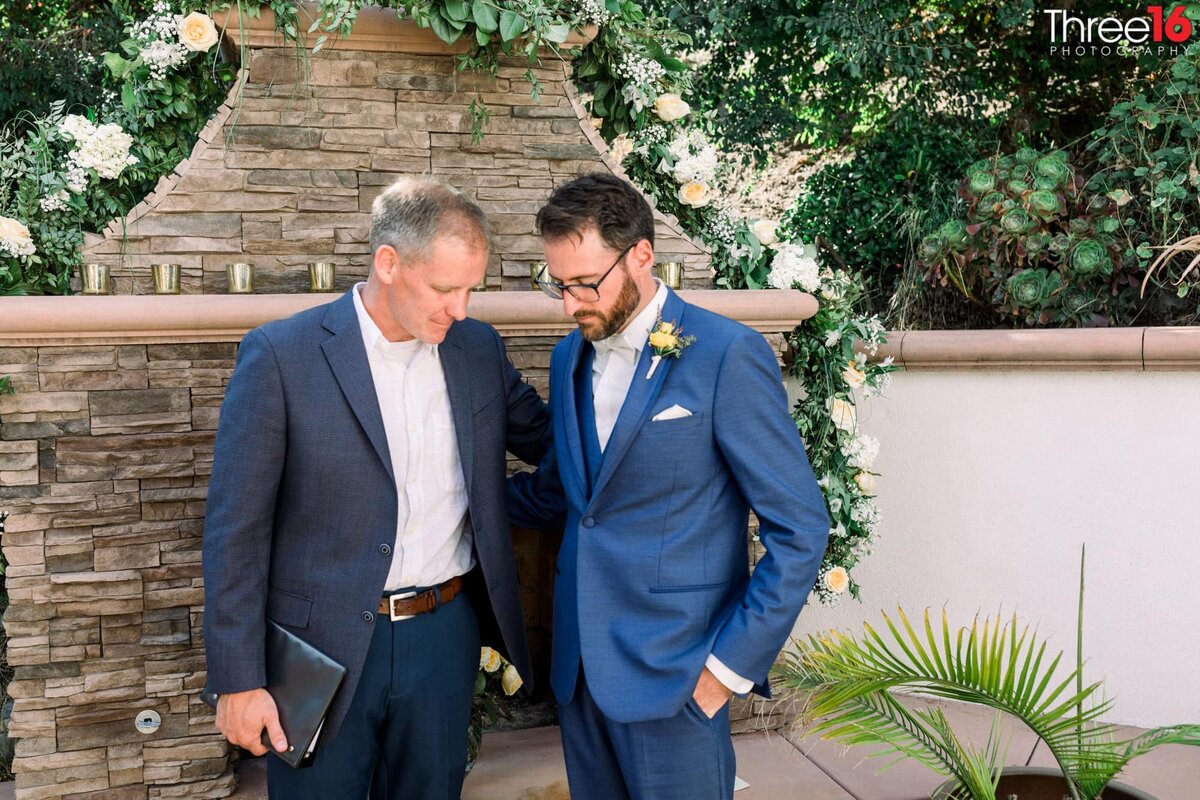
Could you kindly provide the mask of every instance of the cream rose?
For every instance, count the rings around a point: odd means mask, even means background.
[[[495,673],[500,667],[503,660],[499,653],[492,648],[488,647],[481,647],[480,668],[489,673]]]
[[[604,120],[599,117],[589,117],[589,122],[595,130],[599,130],[603,125]]]
[[[847,590],[849,583],[849,578],[848,573],[845,568],[839,566],[832,568],[826,572],[823,581],[826,589],[836,594],[841,594]]]
[[[212,19],[206,14],[199,12],[192,12],[180,20],[178,28],[179,41],[190,51],[197,52],[207,52],[219,41],[219,35]]]
[[[752,232],[762,245],[767,246],[773,245],[778,241],[777,234],[779,223],[773,220],[762,219],[757,221],[750,226]]]
[[[830,414],[833,424],[839,429],[848,432],[853,432],[856,426],[856,411],[853,404],[841,398],[832,398],[830,405]]]
[[[523,680],[514,666],[509,664],[505,669],[502,675],[501,682],[502,688],[506,695],[510,696],[520,689],[523,684]]]
[[[708,186],[702,182],[696,181],[692,181],[682,185],[678,192],[678,199],[681,204],[699,208],[707,205],[710,201]]]
[[[866,377],[865,372],[856,368],[853,362],[841,373],[843,378],[850,387],[855,388],[861,387],[865,383]]]
[[[874,475],[865,471],[859,471],[853,478],[861,493],[865,496],[874,496],[876,492],[876,479]]]
[[[615,164],[620,165],[632,152],[634,148],[634,144],[627,134],[622,134],[615,138],[609,146],[609,156]]]
[[[666,93],[659,96],[654,102],[654,109],[657,116],[664,122],[672,122],[687,116],[690,112],[690,106],[678,94]]]
[[[6,251],[14,257],[33,255],[36,251],[29,229],[22,223],[16,219],[0,216],[0,251]]]

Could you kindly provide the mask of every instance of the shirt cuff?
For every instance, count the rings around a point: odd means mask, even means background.
[[[706,661],[706,667],[718,680],[735,694],[742,695],[746,694],[752,690],[754,685],[752,681],[741,676],[731,670],[714,655],[710,654]]]

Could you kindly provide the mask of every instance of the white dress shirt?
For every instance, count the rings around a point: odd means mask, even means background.
[[[473,539],[466,526],[467,497],[449,398],[437,346],[417,340],[389,342],[367,312],[360,296],[365,282],[354,287],[354,301],[386,434],[396,484],[397,498],[397,518],[392,560],[384,591],[420,586],[434,586],[474,568]]]
[[[658,289],[652,301],[619,332],[603,340],[593,342],[596,353],[593,363],[592,385],[596,428],[602,452],[606,447],[635,375],[636,367],[668,295],[667,287],[656,279]],[[718,680],[734,693],[745,694],[753,688],[753,682],[739,675],[729,668],[714,655],[710,654],[705,665]]]

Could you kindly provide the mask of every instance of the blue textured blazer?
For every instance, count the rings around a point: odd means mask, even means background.
[[[386,434],[352,297],[348,293],[336,301],[250,331],[243,340],[222,407],[204,528],[203,561],[206,595],[204,624],[209,690],[222,695],[264,686],[264,620],[270,618],[341,662],[349,671],[327,722],[329,739],[336,734],[359,680],[389,568],[396,532],[397,498]],[[453,325],[439,348],[467,491],[477,559],[509,658],[528,683],[532,675],[504,495],[505,450],[536,464],[549,445],[548,416],[541,400],[514,369],[494,328],[469,318]]]
[[[653,349],[646,346],[595,478],[589,481],[575,387],[576,374],[587,345],[577,330],[556,345],[551,359],[551,413],[555,444],[536,473],[521,473],[509,480],[510,519],[517,525],[541,526],[565,514],[564,540],[557,560],[551,681],[560,704],[572,699],[581,661],[595,702],[610,719],[630,723],[678,714],[692,693],[710,652],[766,695],[768,674],[810,592],[823,556],[830,523],[788,404],[776,357],[759,332],[688,303],[670,291],[661,315],[697,339],[677,359],[665,358],[647,380]],[[766,552],[751,576],[748,564],[748,511],[756,511]],[[675,404],[691,411],[691,416],[660,421],[652,418]]]

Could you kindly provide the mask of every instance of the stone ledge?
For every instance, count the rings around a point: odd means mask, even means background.
[[[21,297],[0,299],[0,317],[5,321],[0,333],[0,347],[73,345],[80,344],[126,344],[237,341],[249,330],[266,322],[288,316],[335,299],[333,294],[285,294],[281,295],[229,295]],[[687,301],[743,323],[763,333],[787,332],[817,312],[818,304],[812,296],[796,290],[684,290],[679,293]],[[574,328],[573,321],[561,312],[561,303],[534,291],[481,292],[471,300],[470,315],[496,327],[503,336],[562,336]]]
[[[1125,328],[1003,331],[979,330],[957,331],[911,331],[890,333],[887,345],[880,348],[875,359],[891,357],[907,370],[995,370],[999,369],[1096,371],[1151,371],[1200,369],[1200,327],[1165,327],[1161,328]]]
[[[430,30],[421,28],[412,20],[399,18],[393,9],[368,5],[360,10],[348,37],[343,39],[334,34],[330,35],[323,50],[345,49],[430,55],[451,55],[468,52],[473,42],[465,37],[452,45],[445,43]],[[217,25],[234,46],[254,48],[295,46],[275,30],[274,15],[270,9],[262,7],[258,18],[243,15],[236,7],[213,15]],[[562,48],[583,47],[597,35],[598,29],[593,25],[580,32],[571,32]],[[302,3],[299,21],[302,31],[307,28],[307,21],[317,17],[316,3]],[[308,34],[314,41],[316,35]]]

